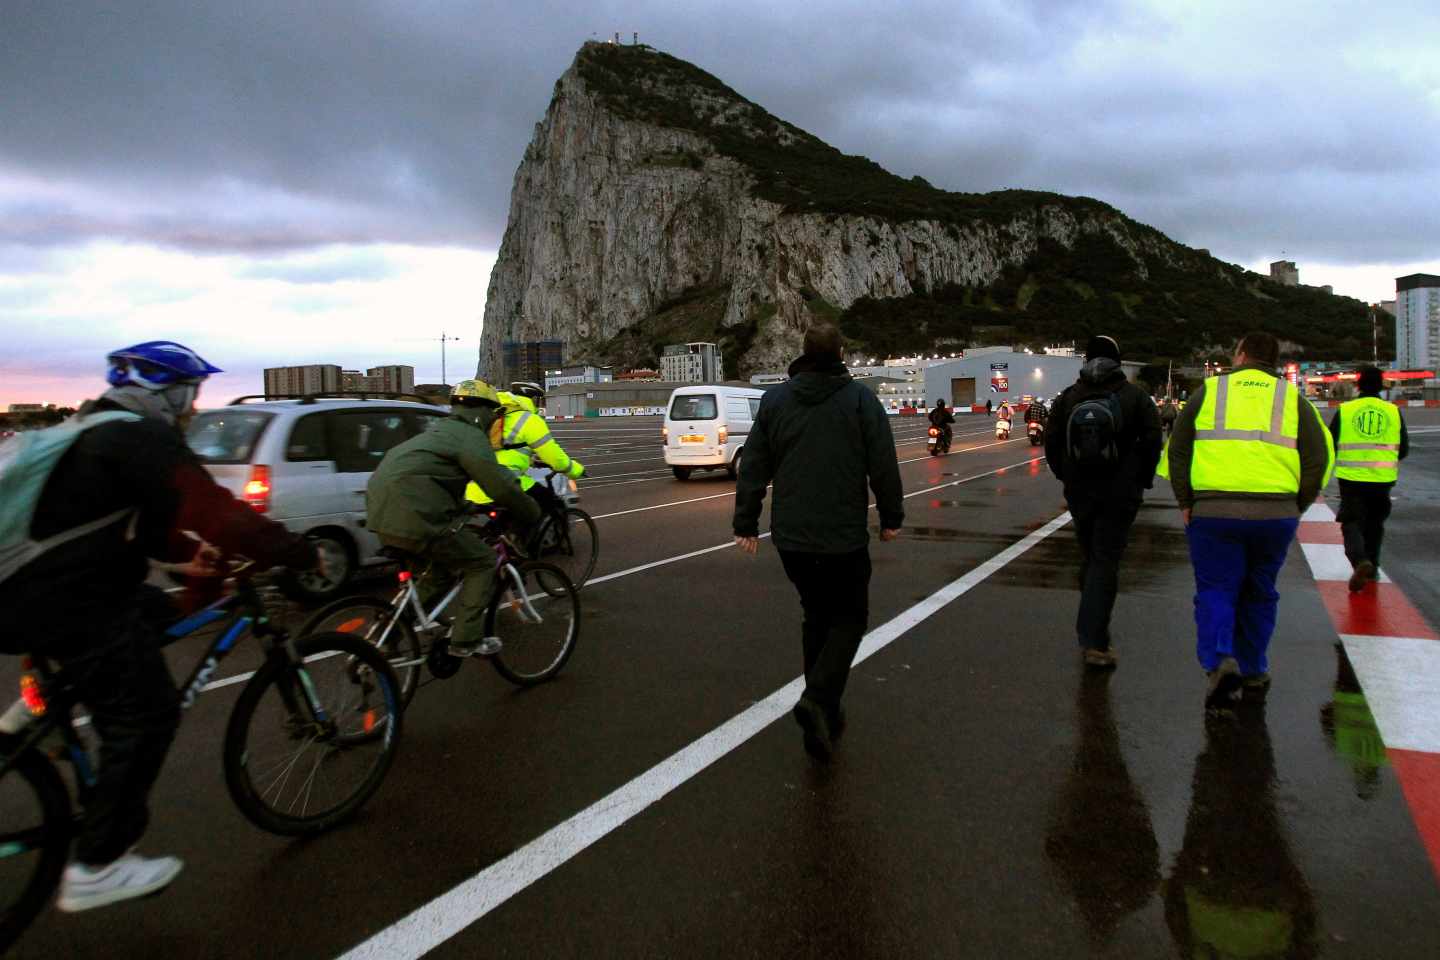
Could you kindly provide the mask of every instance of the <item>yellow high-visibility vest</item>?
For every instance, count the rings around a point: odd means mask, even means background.
[[[1298,448],[1300,397],[1297,388],[1284,379],[1260,370],[1246,369],[1207,379],[1202,405],[1196,419],[1190,480],[1192,489],[1247,493],[1298,493],[1301,472]],[[1168,477],[1168,442],[1160,474]]]
[[[499,396],[507,409],[500,427],[501,445],[495,449],[496,460],[514,474],[522,489],[527,491],[539,481],[527,474],[532,462],[532,454],[557,472],[573,478],[584,476],[584,468],[578,461],[574,461],[554,440],[543,417],[538,414],[535,404],[528,398],[501,392]],[[482,504],[491,502],[492,498],[472,481],[466,486],[466,500]]]
[[[1375,397],[1362,397],[1342,404],[1339,410],[1340,435],[1337,449],[1336,476],[1345,480],[1394,483],[1398,477],[1398,463],[1401,434],[1399,413],[1394,405]]]

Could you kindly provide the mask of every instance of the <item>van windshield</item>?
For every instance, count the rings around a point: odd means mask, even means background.
[[[717,407],[715,394],[689,394],[676,396],[673,400],[669,419],[676,420],[712,420],[717,418]]]
[[[203,462],[215,464],[235,464],[248,463],[265,427],[274,414],[268,412],[225,409],[200,413],[195,416],[187,431],[187,443]]]

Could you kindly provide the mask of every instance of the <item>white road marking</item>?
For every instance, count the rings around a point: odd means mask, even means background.
[[[1334,511],[1326,502],[1316,500],[1301,516],[1302,522],[1333,522],[1336,516]]]
[[[1386,747],[1434,753],[1440,751],[1440,641],[1420,638],[1341,635],[1341,639]]]
[[[1344,552],[1343,546],[1336,544],[1302,543],[1301,547],[1315,579],[1327,581],[1348,581],[1353,569]],[[1380,582],[1392,582],[1382,569],[1380,576]]]
[[[372,958],[416,958],[441,945],[537,881],[551,873],[734,750],[789,711],[804,688],[804,677],[798,677],[615,791],[345,953],[340,960],[368,960]],[[1066,512],[866,635],[854,660],[857,664],[877,652],[1023,554],[1070,521]]]

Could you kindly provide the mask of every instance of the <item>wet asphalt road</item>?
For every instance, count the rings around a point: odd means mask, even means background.
[[[1271,649],[1275,683],[1267,704],[1223,725],[1204,720],[1190,615],[1191,583],[1183,533],[1167,490],[1154,490],[1134,529],[1114,625],[1122,665],[1112,677],[1085,674],[1074,645],[1076,546],[1065,526],[857,666],[846,699],[851,724],[834,764],[819,768],[803,754],[795,725],[783,717],[436,948],[434,956],[1195,957],[1219,941],[1255,956],[1440,957],[1440,889],[1390,767],[1357,757],[1331,703],[1347,669],[1298,546],[1283,571],[1281,625]],[[47,912],[18,946],[15,956],[328,957],[343,953],[565,821],[792,681],[799,671],[798,603],[767,540],[754,560],[729,547],[646,567],[729,542],[733,486],[720,472],[677,483],[658,458],[658,419],[557,423],[560,441],[593,469],[581,504],[597,518],[603,547],[577,653],[556,683],[518,692],[481,663],[422,689],[409,713],[401,753],[384,786],[356,820],[313,841],[287,842],[258,831],[236,812],[224,789],[219,746],[239,685],[208,693],[188,715],[154,797],[154,823],[142,849],[182,855],[187,871],[163,896],[72,917]],[[1024,438],[996,445],[984,417],[961,418],[950,457],[926,458],[920,419],[894,419],[906,492],[906,531],[895,544],[872,543],[871,627],[882,625],[1061,514],[1060,490]],[[1440,622],[1433,530],[1440,529],[1440,432],[1415,435],[1390,523],[1385,568],[1433,622]],[[1440,411],[1409,410],[1411,426],[1440,425]],[[177,664],[194,658],[183,642],[173,653]],[[245,669],[243,650],[222,671]]]

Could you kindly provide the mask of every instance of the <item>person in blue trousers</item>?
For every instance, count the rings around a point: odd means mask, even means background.
[[[1262,698],[1270,683],[1268,647],[1276,626],[1278,603],[1276,582],[1302,514],[1321,492],[1334,465],[1334,442],[1314,406],[1293,385],[1275,373],[1279,343],[1268,333],[1251,333],[1237,345],[1232,372],[1205,380],[1178,418],[1161,471],[1170,478],[1183,517],[1196,582],[1195,605],[1198,659],[1207,676],[1205,708],[1223,708],[1247,692]]]

